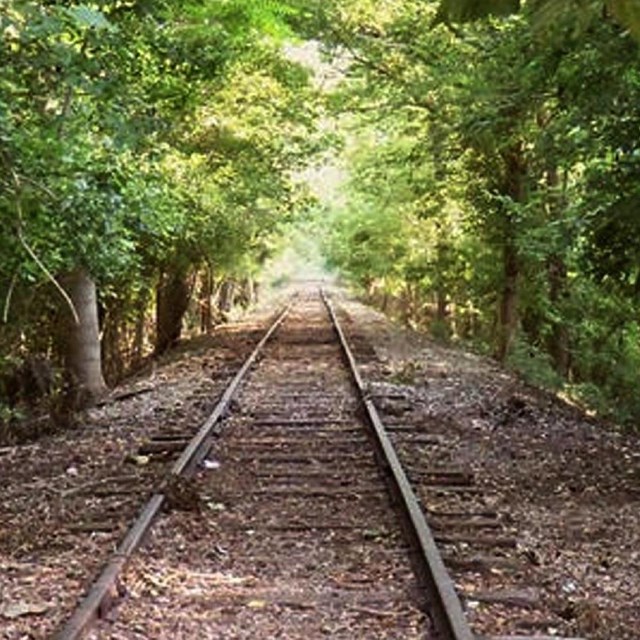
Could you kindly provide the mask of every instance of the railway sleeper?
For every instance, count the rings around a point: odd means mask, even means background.
[[[476,483],[473,475],[465,474],[450,473],[420,472],[409,470],[407,472],[410,478],[415,479],[420,484],[427,486],[456,486],[461,488],[465,487],[470,488]]]
[[[244,524],[236,529],[240,530],[288,532],[320,531],[361,531],[373,538],[380,537],[390,537],[392,533],[383,527],[373,526],[363,523],[358,524],[334,523],[328,523],[324,521],[322,522],[288,523],[287,524],[269,523],[265,524],[258,522]]]
[[[351,497],[354,499],[361,499],[366,496],[383,496],[386,500],[387,496],[384,488],[376,487],[351,487],[347,489],[337,488],[333,489],[324,487],[316,489],[307,489],[295,488],[284,485],[285,486],[271,487],[259,489],[252,492],[252,496],[269,496],[275,499],[285,497],[304,497],[308,498],[323,497],[335,497],[340,496]]]
[[[166,441],[170,442],[179,441],[185,443],[189,441],[193,435],[192,433],[178,432],[176,433],[159,433],[154,435],[149,439],[152,441],[159,442]]]
[[[489,592],[463,592],[462,597],[468,602],[472,601],[489,604],[495,604],[517,608],[527,608],[534,609],[539,608],[542,604],[541,593],[539,589],[533,588],[525,588],[523,589],[512,589]]]
[[[522,561],[518,558],[495,556],[482,556],[478,555],[470,556],[459,556],[446,553],[441,553],[445,565],[457,572],[492,573],[497,570],[504,572],[512,572],[521,571],[524,565]]]
[[[477,546],[484,547],[495,547],[513,549],[517,548],[518,543],[516,538],[507,536],[479,536],[460,534],[448,533],[434,534],[435,541],[442,544],[449,544],[453,545],[460,544],[465,544],[473,547]]]
[[[497,511],[489,509],[485,510],[446,510],[428,507],[422,505],[426,513],[433,518],[446,518],[459,519],[484,522],[499,522],[500,518],[500,514]]]
[[[267,436],[248,438],[234,439],[231,444],[238,449],[244,449],[248,447],[275,446],[273,445],[290,446],[296,446],[303,445],[308,446],[308,433],[297,433],[293,432],[280,437],[276,436]],[[350,435],[350,431],[344,435],[331,431],[313,434],[322,441],[321,444],[340,445],[360,445],[367,444],[367,438],[362,435],[358,436]]]
[[[375,469],[359,466],[354,468],[352,467],[345,471],[340,467],[311,465],[305,464],[294,464],[290,466],[281,464],[277,461],[272,463],[268,462],[250,470],[252,476],[256,478],[294,480],[317,480],[331,482],[352,482],[356,480],[364,481],[368,483],[375,482],[379,484],[380,478]]]
[[[473,472],[469,472],[461,469],[431,468],[424,469],[409,465],[405,465],[405,469],[410,473],[414,473],[420,476],[451,478],[452,479],[458,479],[462,481],[474,482],[475,478]]]
[[[138,455],[166,455],[182,451],[188,442],[188,439],[183,439],[181,440],[167,440],[155,441],[153,440],[142,443],[137,450]]]
[[[585,637],[574,637],[542,635],[482,635],[480,636],[476,636],[476,640],[587,640]]]
[[[478,518],[460,519],[452,518],[445,521],[436,519],[432,517],[427,517],[427,521],[432,528],[437,531],[456,529],[472,530],[479,529],[504,529],[504,524],[498,520],[487,518]]]
[[[332,417],[310,418],[292,418],[288,415],[281,418],[275,418],[269,413],[269,417],[261,418],[253,414],[251,422],[253,426],[265,426],[267,427],[274,426],[282,428],[292,427],[298,429],[301,427],[309,426],[318,427],[314,433],[322,428],[329,430],[325,425],[354,425],[355,419],[338,418]],[[352,426],[347,430],[361,432],[362,428],[359,426]]]
[[[260,454],[267,452],[282,453],[289,453],[293,455],[298,455],[301,453],[311,454],[310,450],[313,446],[314,451],[332,452],[334,454],[341,454],[356,455],[362,451],[362,446],[367,444],[367,440],[363,438],[359,439],[337,439],[331,443],[326,437],[326,442],[316,442],[311,446],[307,439],[297,438],[290,440],[284,440],[267,442],[249,441],[242,448],[234,446],[238,451],[247,452],[256,452]]]
[[[336,462],[342,468],[346,465],[355,465],[365,467],[378,468],[372,457],[365,457],[361,455],[345,455],[317,454],[311,453],[304,455],[273,453],[247,455],[246,456],[243,451],[242,455],[238,455],[228,456],[235,462],[242,462],[271,463],[307,465],[319,465],[317,464],[329,465]]]
[[[117,531],[121,528],[122,522],[111,520],[105,521],[90,521],[77,523],[73,523],[67,526],[66,530],[71,533],[109,533]]]
[[[421,483],[429,488],[427,490],[429,494],[437,496],[439,495],[456,494],[467,495],[486,496],[486,492],[475,486],[439,483]]]

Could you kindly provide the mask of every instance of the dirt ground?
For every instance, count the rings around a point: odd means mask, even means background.
[[[184,512],[184,501],[176,504],[176,511],[162,514],[146,547],[141,550],[122,577],[130,592],[111,620],[99,623],[89,638],[119,640],[150,638],[186,638],[306,640],[320,638],[383,640],[429,640],[433,635],[423,610],[405,541],[381,472],[375,462],[351,381],[322,301],[316,293],[299,299],[245,381],[207,457],[207,462],[192,479],[200,498],[198,514]]]
[[[170,462],[161,456],[139,455],[139,447],[156,433],[171,433],[190,437],[213,408],[218,397],[262,333],[264,316],[222,327],[212,335],[187,341],[151,367],[114,391],[114,396],[137,391],[137,395],[90,410],[82,415],[76,428],[43,438],[33,443],[0,449],[0,638],[7,640],[46,638],[67,616],[81,594],[85,592],[143,503],[166,472]]]
[[[372,383],[392,384],[409,392],[413,410],[402,417],[403,421],[428,425],[449,438],[446,463],[472,471],[484,490],[490,493],[490,506],[512,523],[522,555],[529,559],[550,605],[565,630],[592,640],[638,640],[640,636],[640,444],[638,436],[619,433],[611,425],[601,424],[561,400],[525,384],[487,358],[441,346],[414,332],[396,327],[377,311],[344,297],[343,301],[358,330],[374,346],[378,359],[365,366],[365,377]],[[481,619],[483,605],[476,603],[472,618]],[[550,626],[549,635],[560,634],[560,629]]]
[[[394,326],[380,314],[340,294],[356,328],[372,346],[378,358],[361,367],[370,384],[388,384],[411,395],[413,405],[404,420],[435,425],[456,444],[448,453],[448,461],[472,470],[481,485],[491,495],[492,507],[511,518],[521,552],[544,582],[544,595],[564,622],[562,630],[550,627],[549,636],[570,630],[576,635],[595,640],[640,640],[640,449],[637,436],[625,435],[586,416],[572,406],[528,386],[487,359],[434,344],[424,337]],[[153,369],[127,383],[122,390],[150,388],[139,395],[87,412],[74,431],[46,437],[34,443],[0,451],[0,639],[45,638],[62,621],[114,547],[145,496],[157,482],[168,463],[136,454],[140,444],[161,428],[181,433],[194,432],[254,341],[265,317],[230,325],[210,337],[187,342]],[[100,487],[121,485],[122,491],[100,497]],[[484,604],[473,603],[471,614],[482,622]]]

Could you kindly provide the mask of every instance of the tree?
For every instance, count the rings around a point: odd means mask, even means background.
[[[399,224],[394,234],[402,238],[395,257],[390,256],[387,271],[396,274],[392,287],[380,280],[377,262],[360,258],[357,279],[362,283],[372,276],[388,291],[412,290],[408,321],[421,323],[426,300],[436,299],[436,317],[445,318],[455,337],[474,339],[504,362],[517,366],[540,382],[560,386],[605,410],[608,401],[624,419],[638,409],[627,390],[638,363],[632,337],[638,329],[637,298],[638,287],[636,206],[637,102],[638,44],[618,23],[633,27],[633,14],[622,15],[624,3],[583,2],[586,12],[570,12],[566,3],[528,2],[516,16],[517,2],[456,3],[394,2],[380,10],[363,0],[347,8],[329,4],[318,21],[328,41],[350,55],[349,79],[336,102],[343,111],[352,110],[352,129],[377,131],[377,144],[366,169],[354,172],[352,218],[360,227],[366,211],[375,226],[384,229],[383,219],[414,220],[410,235]],[[384,249],[361,237],[342,221],[330,255],[352,275],[353,258],[369,247],[384,256]],[[418,238],[421,245],[415,254],[407,250]]]
[[[622,25],[630,30],[636,37],[640,37],[640,8],[635,0],[573,0],[569,2],[558,3],[553,0],[535,0],[525,3],[520,0],[441,0],[438,11],[438,21],[466,22],[477,20],[492,15],[507,15],[523,11],[533,17],[541,28],[553,28],[559,24],[567,24],[567,18],[572,24],[572,29],[583,29],[595,21],[612,16]]]
[[[18,315],[28,324],[22,339],[7,325],[0,338],[6,350],[32,349],[56,350],[78,384],[93,393],[100,393],[98,315],[109,376],[118,375],[122,342],[133,339],[140,354],[145,311],[153,301],[147,291],[157,288],[158,327],[157,350],[161,351],[176,339],[198,270],[205,264],[227,274],[247,262],[246,254],[260,254],[262,237],[277,231],[279,217],[287,217],[303,196],[293,187],[289,172],[313,147],[314,114],[304,71],[281,56],[277,39],[288,33],[285,20],[291,10],[283,3],[226,2],[98,3],[90,5],[43,4],[12,0],[0,7],[0,25],[5,36],[1,49],[0,106],[0,216],[5,222],[0,238],[5,320]],[[63,339],[54,339],[55,311],[46,302],[48,331],[36,333],[35,295],[42,297],[42,283],[48,283],[60,300],[59,313],[69,318]],[[232,115],[248,88],[253,92],[250,106]],[[268,122],[272,135],[263,135]]]

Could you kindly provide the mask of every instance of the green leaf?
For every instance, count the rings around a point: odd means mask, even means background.
[[[100,11],[93,9],[85,5],[78,5],[76,6],[63,9],[63,13],[67,16],[72,19],[76,26],[81,28],[94,29],[98,31],[104,30],[112,32],[118,30]]]

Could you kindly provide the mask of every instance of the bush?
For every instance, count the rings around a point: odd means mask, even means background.
[[[536,386],[556,390],[562,388],[563,383],[563,379],[554,369],[552,365],[552,361],[549,355],[527,341],[523,336],[519,336],[516,341],[507,362],[508,366],[516,371],[528,382]]]

